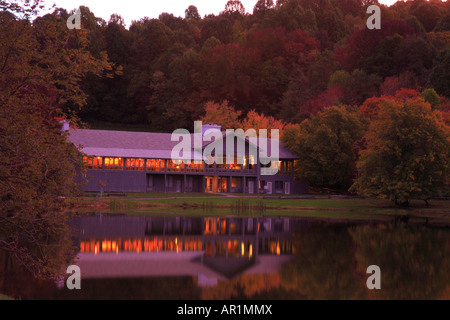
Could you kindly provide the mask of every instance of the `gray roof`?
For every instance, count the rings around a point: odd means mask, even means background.
[[[171,141],[171,133],[132,132],[128,131],[99,130],[82,129],[70,129],[70,133],[69,140],[83,152],[89,155],[98,156],[141,158],[172,159],[172,150],[180,141]],[[283,147],[280,140],[279,159],[295,159],[298,158],[287,149]],[[192,147],[192,157],[195,153],[197,159],[201,158],[201,150],[196,151]],[[270,156],[270,139],[267,139],[268,153]],[[214,142],[202,141],[202,147]],[[193,134],[191,134],[191,142],[193,147],[194,141]]]
[[[89,155],[119,157],[150,158],[171,159],[171,150],[179,143],[176,141],[171,141],[171,134],[167,133],[134,132],[122,131],[98,130],[82,129],[71,129],[69,140],[74,144],[79,147],[81,151]]]

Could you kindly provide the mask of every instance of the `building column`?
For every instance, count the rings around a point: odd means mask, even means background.
[[[215,176],[215,193],[218,193],[219,186],[219,182],[220,180],[219,176]]]
[[[258,151],[256,165],[257,175],[255,184],[254,188],[256,188],[256,194],[259,195],[260,176],[261,165],[260,160],[259,153]]]

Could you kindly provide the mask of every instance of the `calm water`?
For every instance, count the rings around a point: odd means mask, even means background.
[[[36,281],[14,270],[1,268],[0,291],[24,299],[387,299],[450,299],[450,229],[446,227],[432,227],[421,224],[409,225],[402,223],[365,223],[331,222],[288,217],[269,217],[245,218],[239,217],[209,218],[168,216],[146,217],[119,215],[94,215],[77,218],[73,223],[76,236],[75,241],[79,251],[76,263],[81,269],[81,290],[70,290],[65,287],[65,282]],[[366,272],[369,265],[379,265],[381,273],[381,290],[369,290],[365,282],[369,276]]]

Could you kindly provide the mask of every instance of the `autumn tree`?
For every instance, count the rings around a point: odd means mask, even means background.
[[[62,132],[58,117],[72,115],[72,111],[86,104],[86,95],[80,87],[80,83],[88,72],[100,75],[106,69],[111,68],[104,53],[98,58],[93,57],[86,47],[89,43],[86,32],[82,30],[69,30],[66,26],[66,19],[62,18],[59,11],[37,19],[31,23],[29,9],[35,12],[39,6],[39,1],[10,3],[0,2],[0,43],[0,118],[0,249],[4,251],[36,277],[54,277],[61,274],[63,265],[72,258],[70,231],[67,225],[67,215],[63,214],[65,197],[73,195],[77,190],[78,184],[75,178],[82,167],[82,157],[75,147],[66,140],[67,133]]]
[[[221,103],[215,103],[211,101],[206,103],[204,107],[205,111],[205,115],[201,119],[203,123],[208,124],[214,124],[221,125],[223,129],[234,129],[241,128],[241,124],[240,120],[241,112],[239,111],[235,111],[233,107],[229,105],[229,102],[225,100]]]
[[[283,134],[283,130],[286,125],[283,121],[278,120],[271,116],[267,116],[258,113],[254,110],[249,111],[247,114],[244,120],[243,118],[242,125],[244,130],[253,129],[257,132],[261,129],[266,129],[269,137],[271,137],[271,130],[278,130],[279,136],[280,138]]]
[[[253,129],[258,133],[260,129],[266,129],[269,138],[271,135],[271,130],[274,129],[278,130],[279,136],[281,137],[285,128],[288,125],[282,121],[278,120],[271,116],[267,116],[259,113],[254,110],[249,111],[244,118],[241,111],[237,110],[226,101],[219,103],[215,103],[211,101],[205,104],[205,114],[201,119],[203,123],[222,125],[222,130],[231,129],[242,129],[245,131],[249,129]]]
[[[344,106],[339,107],[333,106],[325,109],[309,119],[305,120],[298,126],[292,126],[284,130],[283,139],[284,144],[294,152],[299,158],[298,165],[301,178],[305,179],[315,186],[337,188],[348,188],[351,184],[355,168],[355,161],[353,153],[353,144],[363,137],[366,125],[365,121],[356,108]]]
[[[358,176],[350,190],[366,196],[377,196],[392,199],[396,204],[407,206],[410,199],[422,199],[426,201],[428,198],[442,194],[449,182],[450,156],[450,133],[449,128],[443,121],[439,111],[433,111],[429,103],[425,102],[420,96],[415,98],[395,99],[382,99],[375,101],[374,106],[377,111],[372,114],[373,118],[367,133],[365,137],[367,141],[367,149],[361,151],[359,160],[357,164]]]

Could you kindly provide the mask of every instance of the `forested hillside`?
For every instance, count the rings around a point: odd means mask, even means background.
[[[244,117],[250,110],[285,122],[298,123],[330,105],[360,105],[368,98],[384,95],[394,95],[397,90],[407,88],[420,92],[431,87],[441,96],[439,102],[442,108],[448,108],[450,64],[450,11],[448,2],[417,0],[397,3],[389,7],[381,5],[381,30],[369,30],[365,24],[370,15],[365,12],[369,4],[377,4],[376,0],[260,0],[253,8],[244,8],[238,0],[230,0],[219,15],[200,16],[195,6],[187,7],[184,18],[163,12],[158,19],[143,18],[126,28],[119,12],[107,22],[99,18],[86,7],[82,7],[82,31],[88,33],[89,49],[94,57],[99,58],[105,52],[111,62],[115,63],[114,73],[103,76],[89,75],[82,81],[82,88],[89,98],[79,114],[85,123],[107,122],[120,124],[139,125],[151,131],[171,131],[177,128],[186,128],[192,130],[193,122],[204,116],[206,102],[221,103],[225,100]],[[54,13],[66,19],[71,14],[60,10]],[[67,109],[78,111],[77,106],[71,105]]]

